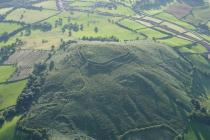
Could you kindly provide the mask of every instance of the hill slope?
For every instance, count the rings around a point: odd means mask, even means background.
[[[23,138],[30,140],[32,135],[35,140],[45,137],[55,140],[68,140],[82,138],[80,139],[114,140],[119,139],[124,140],[140,138],[144,140],[153,140],[154,136],[158,140],[166,139],[171,140],[181,134],[188,124],[188,115],[193,109],[190,101],[194,98],[208,94],[206,87],[209,83],[208,78],[198,70],[193,68],[192,64],[170,48],[160,44],[146,41],[139,42],[129,42],[129,44],[111,43],[85,42],[73,44],[68,47],[59,50],[49,61],[51,68],[47,72],[44,84],[42,85],[39,99],[31,107],[27,115],[20,120],[16,134],[16,138],[23,140]],[[206,81],[200,86],[192,88],[192,84],[197,84]],[[196,75],[202,77],[202,81],[198,81]]]

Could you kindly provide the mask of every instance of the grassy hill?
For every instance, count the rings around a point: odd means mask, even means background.
[[[38,100],[32,104],[31,108],[25,117],[20,120],[16,134],[17,139],[32,139],[36,136],[44,137],[48,137],[53,140],[83,139],[87,138],[101,140],[117,140],[115,139],[127,140],[140,138],[149,140],[153,140],[154,136],[157,140],[178,138],[178,135],[182,135],[188,128],[188,115],[193,111],[192,99],[197,98],[201,98],[209,94],[208,86],[210,82],[209,77],[194,66],[189,59],[178,54],[172,48],[150,41],[138,41],[140,42],[118,43],[110,43],[88,42],[74,43],[60,50],[48,61],[48,65],[53,62],[53,67],[51,66],[50,71],[47,67],[45,81],[41,88]]]

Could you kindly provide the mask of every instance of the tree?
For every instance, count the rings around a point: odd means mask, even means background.
[[[83,31],[83,27],[84,28],[82,23],[80,26],[80,30]]]
[[[0,116],[0,127],[4,124],[5,120],[3,116]]]
[[[51,61],[49,65],[49,70],[51,71],[54,67],[54,61]]]
[[[95,27],[94,30],[95,33],[98,33],[98,27]]]
[[[70,31],[69,30],[68,36],[71,37],[72,36],[72,32]]]

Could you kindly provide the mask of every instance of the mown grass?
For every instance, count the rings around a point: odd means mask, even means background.
[[[195,27],[186,22],[183,21],[178,19],[174,16],[170,14],[163,12],[156,15],[156,17],[157,17],[164,20],[174,23],[178,25],[186,28],[191,30],[195,30]]]
[[[14,135],[17,122],[20,118],[20,116],[18,116],[14,117],[11,121],[6,121],[2,127],[0,129],[0,140],[14,140]]]
[[[0,66],[0,84],[2,82],[6,82],[4,81],[8,80],[8,77],[9,79],[11,75],[15,72],[16,68],[15,66]]]
[[[18,97],[21,93],[26,84],[27,80],[23,80],[18,82],[7,84],[1,84],[0,87],[0,110],[14,105],[16,104],[16,101]]]

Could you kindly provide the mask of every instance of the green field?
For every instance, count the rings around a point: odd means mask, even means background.
[[[159,40],[159,42],[165,44],[169,46],[176,47],[178,47],[188,45],[192,43],[193,42],[191,42],[187,40],[176,37],[174,37],[167,39],[163,40]]]
[[[189,47],[191,48],[187,47],[182,47],[179,49],[181,52],[188,53],[203,53],[207,52],[207,49],[203,46],[199,44],[196,44],[191,46]]]
[[[158,31],[150,28],[145,28],[147,29],[141,29],[137,31],[140,32],[146,35],[150,38],[154,38],[152,37],[159,39],[157,38],[162,38],[168,36],[168,35]]]
[[[112,10],[105,8],[96,8],[97,11],[105,12],[113,14],[127,15],[128,16],[135,15],[135,12],[129,8],[122,5],[119,5],[119,7],[118,5],[116,9],[110,9]]]
[[[53,0],[47,0],[49,1],[44,1],[33,5],[37,7],[42,7],[43,8],[56,10],[56,2]]]
[[[0,139],[3,140],[14,140],[15,129],[17,122],[20,118],[20,116],[17,116],[15,117],[11,120],[10,121],[6,121],[2,127],[0,129]]]
[[[0,66],[0,75],[1,73],[0,78],[0,83],[2,82],[6,82],[4,81],[8,80],[8,77],[9,79],[11,75],[15,72],[16,68],[15,66]]]
[[[120,21],[120,25],[121,24],[125,26],[134,30],[145,28],[147,28],[145,26],[140,23],[137,22],[129,19],[124,19]]]
[[[83,25],[83,29],[82,31],[80,30],[77,32],[72,32],[71,38],[75,38],[78,39],[84,37],[82,36],[91,37],[109,37],[114,36],[118,38],[119,38],[120,41],[129,40],[134,40],[137,38],[143,39],[144,37],[138,34],[123,28],[115,24],[116,21],[120,19],[119,18],[115,18],[97,15],[98,14],[88,14],[80,12],[74,12],[74,14],[70,16],[71,18],[70,22],[69,23],[65,17],[66,16],[66,12],[58,16],[63,19],[63,25],[65,24],[72,23],[74,24],[75,23],[79,25]],[[45,21],[50,23],[53,25],[54,23],[58,18],[53,17]],[[55,28],[52,30],[60,32],[63,26],[61,26],[59,27]],[[96,27],[98,28],[98,32],[95,32],[94,29]],[[66,35],[68,38],[68,32],[65,32],[64,35]]]
[[[21,27],[21,25],[10,23],[0,23],[0,35],[1,35],[6,32],[9,33],[15,30],[16,30]]]
[[[48,10],[30,10],[22,8],[15,10],[6,17],[6,20],[13,20],[22,22],[31,23],[37,22],[45,19],[56,14],[57,13],[56,11]]]
[[[24,81],[14,82],[16,83],[4,84],[0,84],[0,110],[12,106],[16,104],[16,101],[18,97],[21,93],[26,84],[27,80],[22,80]]]
[[[174,16],[170,14],[164,12],[160,13],[154,16],[164,20],[174,23],[187,29],[194,30],[195,30],[195,27],[190,24],[188,24],[188,23],[178,19]]]

